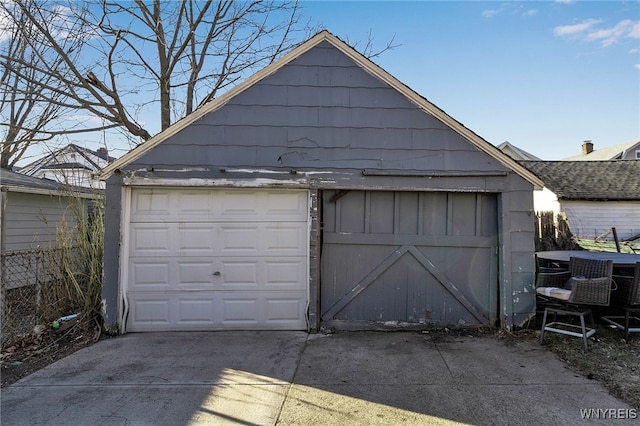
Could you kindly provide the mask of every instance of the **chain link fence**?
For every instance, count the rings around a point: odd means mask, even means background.
[[[79,307],[69,286],[74,285],[83,286],[82,278],[85,267],[77,247],[67,247],[63,248],[51,248],[1,253],[0,266],[1,291],[0,297],[2,349],[38,332],[45,325],[62,316],[74,313]]]

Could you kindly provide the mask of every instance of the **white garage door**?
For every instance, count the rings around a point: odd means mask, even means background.
[[[201,330],[244,329],[248,330],[277,329],[299,330],[306,329],[306,314],[308,271],[307,255],[308,241],[308,193],[304,191],[276,190],[134,188],[131,193],[128,264],[126,288],[128,306],[127,331]]]

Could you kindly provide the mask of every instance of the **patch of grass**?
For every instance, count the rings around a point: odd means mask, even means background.
[[[623,332],[604,325],[598,325],[596,334],[589,341],[589,351],[584,353],[582,339],[554,333],[545,333],[544,346],[554,353],[565,363],[579,373],[591,379],[597,380],[605,386],[611,394],[635,408],[640,409],[640,335],[632,334],[629,342],[625,341]],[[538,337],[539,332],[535,332]]]
[[[582,239],[576,239],[576,244],[581,248],[585,250],[593,251],[614,252],[618,252],[614,241],[598,241]],[[620,242],[620,248],[622,253],[640,254],[640,244],[636,243],[624,242]]]

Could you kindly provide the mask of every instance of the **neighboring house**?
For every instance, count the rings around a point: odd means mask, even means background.
[[[498,324],[507,329],[525,322],[535,313],[534,278],[534,231],[532,191],[543,183],[531,172],[325,30],[242,83],[109,165],[100,176],[106,180],[106,223],[103,302],[105,327],[113,332],[186,330],[263,329],[316,330],[323,326],[365,328],[370,324]]]
[[[545,188],[543,192],[547,195],[547,205],[535,199],[536,211],[552,210],[566,215],[572,232],[578,238],[591,239],[600,238],[613,239],[611,228],[615,227],[620,241],[640,234],[640,161],[591,161],[587,162],[565,161],[553,161],[531,162],[524,161],[520,163],[540,178],[544,183]]]
[[[561,161],[596,161],[619,160],[640,160],[640,138],[627,142],[599,149],[594,149],[594,144],[589,140],[583,142],[582,147],[582,154],[566,158]]]
[[[59,225],[65,222],[69,225],[68,229],[72,229],[76,219],[71,204],[81,202],[88,207],[91,201],[103,196],[80,188],[71,188],[54,181],[32,177],[2,169],[0,169],[0,253],[9,255],[16,252],[54,248],[59,245],[57,229]],[[3,288],[11,288],[19,285],[14,283],[35,282],[35,276],[37,269],[21,265],[24,271],[21,276],[13,276],[11,268],[5,267],[3,255],[3,263],[0,267]],[[24,255],[21,259],[25,262],[30,262],[31,256]],[[24,277],[25,273],[32,274],[32,277]]]
[[[79,188],[72,188],[54,181],[32,177],[0,168],[0,248],[2,253],[46,247],[52,247],[56,245],[56,227],[64,220],[75,220],[69,207],[77,199],[88,201],[100,198],[100,194]]]
[[[534,208],[536,212],[553,211],[555,216],[560,213],[557,198],[553,193],[546,188],[542,188],[534,191],[533,195],[534,203]],[[496,147],[515,160],[520,161],[544,161],[539,158],[520,148],[506,141]]]
[[[506,141],[496,147],[514,159],[520,161],[520,160],[535,161],[542,161],[541,159],[513,145],[507,141]]]
[[[106,148],[101,148],[95,151],[72,144],[70,144],[62,148],[44,156],[38,160],[31,163],[19,169],[18,172],[35,177],[53,180],[69,185],[93,188],[104,188],[104,183],[99,180],[96,176],[102,169],[115,160],[115,158],[109,156]]]

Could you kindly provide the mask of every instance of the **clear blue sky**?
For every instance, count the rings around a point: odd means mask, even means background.
[[[496,145],[507,141],[545,160],[555,160],[579,154],[583,140],[592,139],[596,149],[640,138],[640,2],[636,1],[564,1],[491,2],[479,1],[348,1],[303,1],[303,14],[352,45],[363,48],[370,30],[376,46],[380,47],[393,38],[398,47],[373,60],[377,64],[485,139]]]

